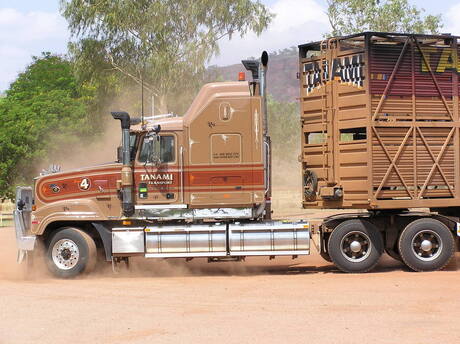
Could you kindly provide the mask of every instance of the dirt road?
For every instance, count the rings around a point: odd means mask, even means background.
[[[55,280],[39,270],[34,278],[23,281],[20,271],[14,263],[15,254],[13,230],[9,228],[0,230],[0,343],[219,343],[444,343],[460,343],[460,333],[458,326],[460,315],[460,271],[445,271],[429,273],[410,273],[395,261],[385,256],[375,273],[356,275],[340,273],[316,255],[296,260],[286,258],[269,261],[265,259],[250,259],[245,263],[205,263],[198,261],[189,263],[140,261],[134,262],[132,272],[114,276],[108,268],[90,276],[75,280]]]

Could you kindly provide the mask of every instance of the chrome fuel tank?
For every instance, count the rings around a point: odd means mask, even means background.
[[[305,255],[309,254],[309,248],[310,233],[308,223],[302,222],[297,223],[278,221],[269,221],[265,222],[216,223],[204,224],[182,224],[150,225],[146,227],[126,228],[112,228],[112,251],[114,255],[127,255],[144,253],[147,258],[174,258],[250,256]]]
[[[286,255],[309,254],[309,242],[310,236],[308,223],[295,223],[276,221],[268,222],[242,223],[229,224],[229,248],[231,256],[268,255]]]
[[[224,256],[227,254],[226,245],[226,224],[212,224],[204,225],[176,225],[154,226],[145,229],[146,245],[146,257],[213,257]]]

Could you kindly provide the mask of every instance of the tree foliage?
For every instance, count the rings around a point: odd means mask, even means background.
[[[197,1],[177,0],[61,0],[62,13],[67,20],[73,37],[77,39],[72,46],[73,55],[78,63],[97,74],[103,70],[117,72],[139,84],[142,80],[147,90],[156,97],[159,109],[162,113],[170,110],[168,105],[176,96],[196,87],[201,80],[206,64],[219,50],[218,41],[224,37],[230,37],[237,33],[242,36],[250,31],[260,34],[268,25],[272,17],[265,6],[258,1],[248,0],[203,0]]]
[[[330,36],[337,36],[353,34],[358,32],[367,31],[390,32],[419,33],[438,33],[442,26],[441,15],[424,15],[424,10],[411,5],[407,0],[327,0],[328,6],[327,13],[332,29]]]
[[[39,57],[34,57],[32,62],[22,74],[13,82],[0,103],[0,163],[0,199],[14,198],[14,183],[21,183],[30,184],[37,172],[37,167],[47,156],[52,156],[64,146],[71,149],[73,143],[97,133],[98,123],[97,118],[88,115],[88,108],[94,101],[94,91],[89,87],[79,86],[74,77],[71,63],[62,57],[45,53]]]

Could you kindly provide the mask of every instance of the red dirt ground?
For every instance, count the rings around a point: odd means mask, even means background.
[[[316,254],[300,259],[249,259],[244,263],[206,263],[199,260],[188,262],[134,260],[132,271],[114,275],[108,266],[94,274],[74,280],[59,280],[51,278],[41,266],[25,280],[15,262],[15,247],[13,229],[1,228],[0,235],[0,343],[50,343],[67,342],[90,343],[342,343],[444,343],[460,343],[460,333],[458,326],[460,315],[460,273],[456,271],[455,262],[445,271],[426,273],[410,273],[399,263],[385,256],[375,271],[367,274],[343,274]]]

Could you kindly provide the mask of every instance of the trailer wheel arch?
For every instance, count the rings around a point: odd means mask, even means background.
[[[354,218],[359,219],[365,219],[375,225],[381,232],[385,232],[385,228],[383,228],[381,219],[387,217],[377,216],[373,216],[368,213],[357,213],[353,214],[346,214],[334,215],[328,218],[326,218],[321,226],[321,234],[331,233],[337,226],[343,222]],[[409,223],[421,218],[433,218],[445,224],[452,232],[456,232],[456,226],[457,222],[451,218],[447,216],[439,214],[419,213],[409,214],[397,213],[392,215],[396,218],[397,227],[392,227],[398,229],[399,234]]]

